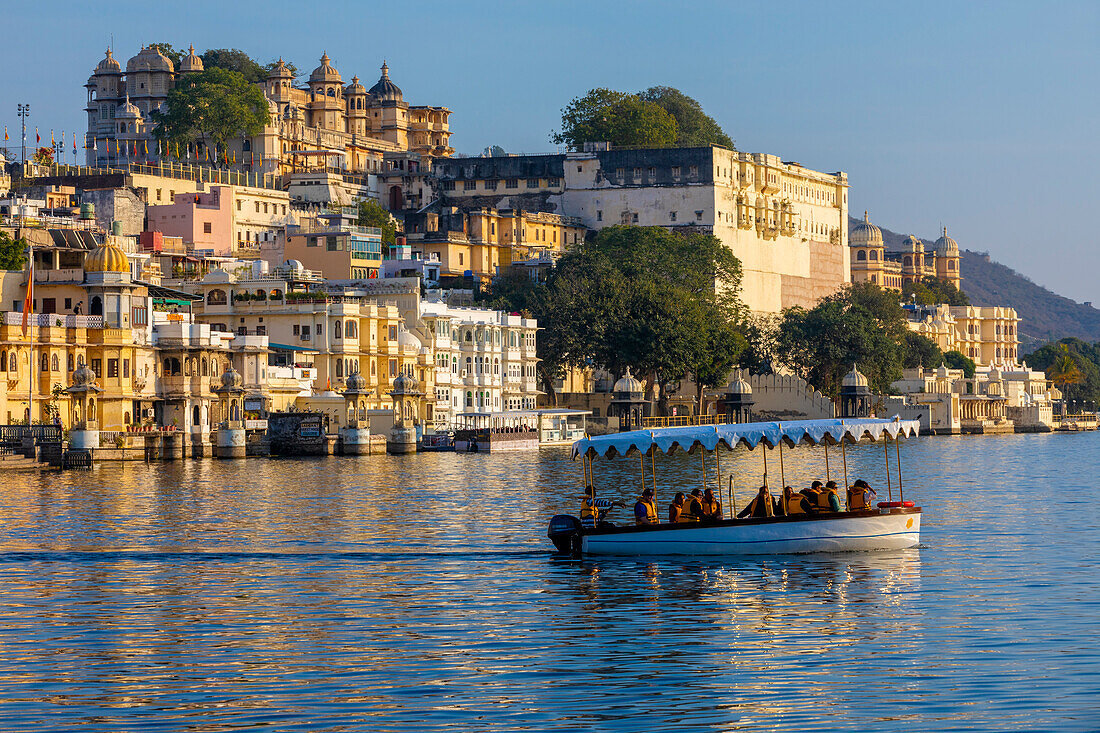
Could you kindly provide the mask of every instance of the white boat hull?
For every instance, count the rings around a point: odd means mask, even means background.
[[[915,547],[919,542],[921,512],[911,510],[904,513],[845,515],[809,519],[747,520],[743,522],[728,522],[716,525],[668,525],[658,528],[599,531],[583,534],[581,550],[584,554],[607,555],[756,555],[893,550]]]

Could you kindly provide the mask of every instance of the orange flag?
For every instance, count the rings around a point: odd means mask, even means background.
[[[22,324],[22,332],[25,337],[28,330],[29,316],[32,309],[33,301],[33,265],[28,272],[28,281],[23,309]],[[30,255],[33,257],[33,250]]]

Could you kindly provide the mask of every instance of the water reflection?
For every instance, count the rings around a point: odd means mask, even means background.
[[[306,730],[701,730],[895,727],[899,720],[916,729],[1074,728],[1096,719],[1097,630],[1091,620],[1097,601],[1095,515],[1082,510],[1096,500],[1097,436],[1008,436],[1003,439],[916,440],[906,448],[906,494],[927,506],[922,548],[896,553],[738,559],[561,559],[550,554],[544,524],[552,513],[577,511],[580,469],[562,449],[530,457],[448,455],[104,466],[89,472],[12,476],[0,518],[0,677],[0,718],[13,728],[113,730],[157,726],[219,731],[257,725]],[[697,456],[678,455],[658,461],[658,494],[667,504],[674,481],[702,483]],[[723,469],[745,499],[758,479],[760,454],[739,451],[722,457]],[[821,452],[793,450],[784,454],[788,484],[825,477]],[[848,471],[883,486],[882,456],[876,449],[848,450]],[[637,465],[597,463],[597,482],[608,494],[616,484],[637,490]],[[1055,486],[1048,481],[1069,459],[1077,469]]]

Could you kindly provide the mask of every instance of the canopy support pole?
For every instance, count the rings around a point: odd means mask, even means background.
[[[722,442],[719,442],[715,448],[715,453],[717,474],[716,488],[720,499],[721,481],[720,448]]]
[[[892,503],[892,490],[890,480],[889,452],[888,447],[889,440],[888,435],[884,433],[883,435],[884,443],[884,449],[886,461],[886,476],[888,492],[888,498]]]
[[[731,511],[731,518],[736,518],[737,513],[736,500],[733,484],[733,475],[731,474],[728,480],[728,491],[730,499]]]
[[[707,487],[707,470],[705,460],[705,455],[706,449],[700,443],[700,447],[702,475],[703,490],[705,491]]]
[[[651,484],[654,490],[654,501],[656,501],[656,481],[655,460],[655,456],[657,452],[656,446],[651,447]]]
[[[850,485],[848,479],[846,461],[845,445],[846,439],[842,434],[841,444],[844,480],[845,488],[845,502],[846,510],[850,512],[850,507],[848,503],[848,489]]]
[[[823,439],[825,459],[826,473],[826,478],[827,482],[831,480],[830,469],[829,457],[828,450],[828,435]]]
[[[764,470],[763,483],[766,488],[768,485],[768,477],[767,458],[767,454],[768,448],[766,444],[761,441],[764,465]]]
[[[902,476],[900,456],[900,432],[899,435],[894,438],[896,450],[896,455],[898,472],[899,500],[904,502],[903,488],[902,483]]]
[[[781,475],[781,490],[786,487],[785,474],[785,470],[783,456],[783,441],[781,437],[778,446],[780,463]]]
[[[644,454],[639,452],[639,458],[640,472],[642,494],[646,488],[645,481],[645,477]]]

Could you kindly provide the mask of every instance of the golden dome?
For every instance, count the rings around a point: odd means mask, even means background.
[[[130,273],[130,268],[128,258],[122,250],[114,245],[106,243],[94,249],[86,255],[84,265],[85,272],[107,272]]]

